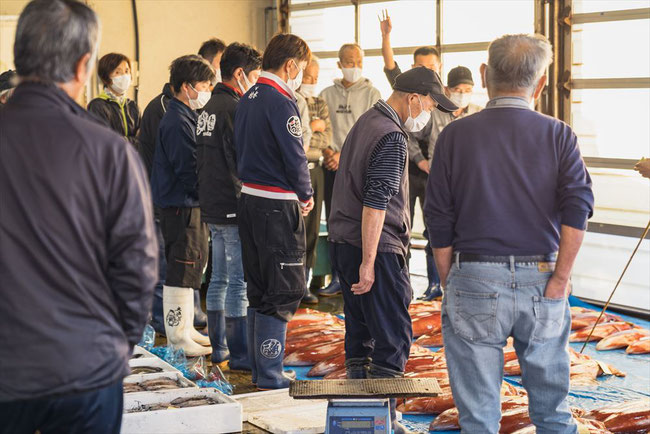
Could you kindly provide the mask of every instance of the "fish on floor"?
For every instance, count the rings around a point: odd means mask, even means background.
[[[432,333],[436,330],[439,330],[441,327],[441,315],[439,311],[434,312],[425,312],[412,316],[412,321],[413,337],[416,338],[426,334]]]
[[[597,320],[599,324],[613,322],[619,322],[623,320],[619,316],[607,313],[604,313],[601,317],[600,312],[592,311],[588,311],[577,315],[572,314],[571,323],[571,330],[578,330],[582,328],[589,327],[593,327]]]
[[[617,349],[622,348],[626,348],[631,344],[637,341],[643,337],[650,336],[650,330],[641,328],[633,328],[633,329],[616,332],[600,340],[596,346],[596,349],[600,351]]]
[[[310,366],[327,359],[337,354],[344,353],[344,341],[340,340],[335,342],[315,345],[298,349],[290,354],[285,356],[284,361],[284,365],[289,366]]]
[[[647,433],[650,429],[650,399],[645,399],[633,400],[607,406],[585,413],[584,417],[590,419],[594,419],[604,423],[607,429],[614,433]]]
[[[443,337],[441,328],[435,328],[426,334],[420,336],[415,342],[416,344],[427,347],[443,347]]]
[[[645,354],[650,353],[650,337],[644,337],[629,345],[626,350],[626,354]]]
[[[577,330],[569,336],[569,342],[585,342],[591,333],[592,328],[594,329],[593,333],[589,339],[589,341],[598,341],[614,333],[634,328],[633,324],[626,322],[618,321],[620,322],[614,322],[599,324],[595,327],[587,327]]]

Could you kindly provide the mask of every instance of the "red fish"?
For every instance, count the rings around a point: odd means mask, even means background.
[[[503,349],[504,353],[504,364],[517,359],[517,355],[515,350],[514,347],[508,346],[507,346]]]
[[[291,366],[307,366],[314,365],[318,362],[325,360],[337,354],[344,352],[344,341],[339,341],[331,343],[315,345],[315,346],[301,348],[284,357],[284,365]]]
[[[289,330],[309,325],[318,325],[322,326],[336,324],[341,324],[344,322],[342,320],[330,314],[316,313],[306,313],[299,315],[295,315],[292,319],[287,325],[287,329]]]
[[[625,322],[611,322],[597,325],[594,330],[589,341],[598,341],[614,333],[633,328],[632,324]],[[571,334],[569,338],[569,342],[585,342],[590,334],[593,326],[583,328]]]
[[[310,324],[297,327],[289,329],[287,329],[287,337],[290,337],[309,334],[326,330],[344,330],[343,325],[335,323],[336,324],[327,324],[323,325],[319,324]]]
[[[342,353],[335,355],[332,357],[325,360],[319,362],[314,366],[310,370],[307,374],[308,377],[312,377],[325,376],[331,373],[344,367],[345,359],[345,354],[343,351]]]
[[[415,342],[416,344],[428,347],[443,347],[443,338],[441,329],[439,329],[424,335],[420,336]]]
[[[650,335],[650,330],[641,328],[633,328],[633,329],[621,331],[610,335],[600,340],[596,346],[596,350],[609,350],[623,348],[627,347],[641,338]]]
[[[574,315],[572,313],[571,326],[571,330],[578,330],[582,328],[589,327],[593,327],[597,320],[599,324],[611,322],[622,321],[620,317],[612,314],[604,313],[601,317],[599,312],[589,310],[585,312]],[[600,319],[598,320],[599,315]]]
[[[518,359],[515,359],[508,362],[504,363],[504,375],[509,376],[516,376],[521,375],[521,368]]]
[[[455,406],[450,388],[441,388],[442,394],[436,397],[430,397],[410,398],[406,399],[404,403],[399,406],[398,410],[405,414],[439,414]]]
[[[432,369],[430,370],[418,371],[405,373],[404,376],[407,378],[427,378],[448,379],[448,373],[446,369]]]
[[[423,301],[412,302],[408,309],[410,316],[422,312],[426,312],[441,311],[441,302],[437,301],[431,301],[429,302]]]
[[[418,337],[427,334],[433,333],[441,328],[441,316],[440,312],[434,312],[432,313],[426,313],[417,316],[413,316],[412,319],[413,337],[417,338]]]
[[[650,337],[644,337],[633,343],[628,346],[626,350],[626,354],[643,354],[650,353]]]
[[[344,338],[344,331],[324,331],[315,335],[309,334],[307,338],[301,335],[297,338],[287,339],[285,350],[285,356],[301,348],[312,346],[325,343],[332,343],[338,341],[342,341]]]
[[[345,368],[343,368],[332,372],[324,376],[324,379],[346,379],[347,377],[347,373]]]
[[[640,400],[629,401],[613,405],[590,411],[585,414],[585,418],[594,419],[603,422],[608,430],[615,433],[621,432],[636,433],[648,432],[650,429],[650,400],[646,399],[638,399]]]

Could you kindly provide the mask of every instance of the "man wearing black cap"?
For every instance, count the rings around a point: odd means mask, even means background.
[[[393,93],[387,101],[380,100],[356,122],[345,140],[334,188],[329,234],[335,250],[335,266],[342,283],[346,329],[345,347],[348,378],[363,378],[402,377],[409,353],[412,336],[412,329],[408,309],[412,296],[406,259],[410,236],[410,219],[408,205],[407,133],[421,130],[428,122],[434,107],[441,111],[452,112],[458,109],[446,96],[438,75],[433,71],[424,67],[416,67],[396,77]],[[407,432],[398,424],[393,426],[396,433]],[[391,400],[391,418],[395,417],[395,401]]]
[[[0,74],[0,107],[4,105],[11,96],[15,87],[17,86],[17,73],[13,70],[8,70]]]

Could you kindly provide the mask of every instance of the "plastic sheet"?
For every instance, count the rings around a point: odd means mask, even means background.
[[[155,339],[155,330],[151,325],[147,324],[144,329],[141,339],[138,345],[149,351],[154,347]]]

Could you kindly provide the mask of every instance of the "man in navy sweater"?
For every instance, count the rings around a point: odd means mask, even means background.
[[[303,217],[313,208],[313,191],[302,139],[301,121],[294,93],[301,84],[303,71],[310,59],[311,53],[306,43],[294,34],[278,34],[270,41],[263,55],[262,72],[258,81],[240,100],[235,116],[234,137],[237,156],[237,168],[242,185],[238,219],[249,305],[248,315],[248,346],[253,382],[260,389],[288,388],[290,378],[282,372],[287,322],[291,319],[306,291],[304,266],[305,254],[305,229]]]
[[[462,433],[498,433],[500,417],[500,390],[503,374],[503,348],[511,335],[522,370],[523,384],[528,392],[530,418],[540,433],[575,433],[577,429],[566,401],[569,388],[569,356],[567,349],[570,321],[567,288],[572,267],[582,241],[587,221],[594,209],[591,182],[578,148],[576,135],[562,122],[531,110],[531,104],[540,94],[546,82],[545,70],[551,62],[552,50],[547,39],[538,35],[506,35],[492,42],[489,48],[488,64],[481,67],[483,85],[487,87],[490,100],[483,111],[451,123],[441,133],[436,144],[425,204],[425,219],[444,291],[442,314],[443,334],[451,387],[458,410]]]

